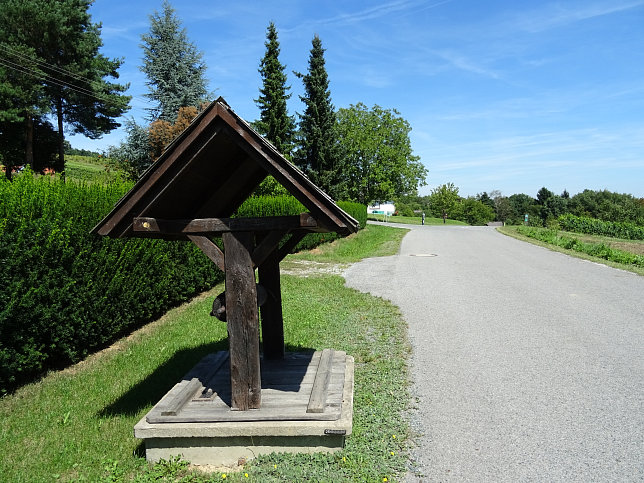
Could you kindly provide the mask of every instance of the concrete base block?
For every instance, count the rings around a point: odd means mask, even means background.
[[[143,439],[145,443],[147,460],[153,462],[181,455],[183,459],[198,465],[235,466],[242,459],[249,460],[257,456],[274,452],[304,453],[325,452],[333,452],[344,448],[345,437],[351,434],[352,427],[354,379],[354,359],[350,356],[346,356],[345,381],[342,393],[342,407],[339,420],[274,420],[154,423],[148,422],[147,416],[141,419],[134,428],[135,437]]]
[[[235,466],[241,461],[248,461],[260,455],[276,452],[299,453],[332,452],[343,448],[345,436],[327,435],[325,436],[286,436],[280,437],[266,436],[252,437],[248,436],[213,438],[156,438],[146,439],[146,460],[153,462],[179,455],[185,460],[198,465]]]

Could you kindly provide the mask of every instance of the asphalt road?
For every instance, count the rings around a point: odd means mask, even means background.
[[[416,401],[410,417],[417,447],[413,451],[415,461],[406,481],[581,481],[644,481],[644,277],[571,257],[509,238],[488,227],[416,226],[404,238],[399,256],[368,259],[350,267],[345,274],[348,286],[386,298],[399,306],[407,322],[413,352],[411,357],[412,393]]]

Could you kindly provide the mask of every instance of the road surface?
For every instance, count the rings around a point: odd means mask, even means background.
[[[404,238],[399,255],[365,260],[350,267],[345,274],[348,286],[383,297],[399,306],[409,326],[409,335],[413,351],[410,360],[414,405],[410,418],[415,441],[414,460],[406,481],[581,481],[644,481],[644,277],[571,257],[504,236],[490,227],[414,226]]]

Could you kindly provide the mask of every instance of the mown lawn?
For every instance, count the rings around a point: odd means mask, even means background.
[[[20,482],[59,481],[302,481],[394,481],[406,471],[409,428],[404,416],[409,400],[407,388],[407,357],[410,351],[406,337],[406,326],[397,308],[386,301],[346,288],[342,276],[323,274],[310,276],[282,275],[283,301],[287,350],[335,348],[355,357],[355,401],[353,434],[347,438],[346,449],[334,454],[300,455],[275,454],[258,458],[241,468],[222,469],[210,474],[195,473],[178,459],[153,466],[146,463],[141,442],[133,437],[133,426],[204,354],[227,349],[226,326],[208,315],[212,299],[224,287],[217,287],[125,338],[109,348],[68,369],[51,373],[41,380],[0,399],[0,471],[2,481]],[[332,263],[335,253],[351,254],[337,256],[337,261],[355,260],[374,253],[395,254],[404,230],[370,225],[357,235],[320,249],[319,257],[326,263]],[[306,258],[315,259],[316,254],[301,254]]]

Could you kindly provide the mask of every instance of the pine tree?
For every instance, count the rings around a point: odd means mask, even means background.
[[[157,105],[151,110],[151,120],[160,119],[169,122],[174,122],[181,107],[198,107],[206,101],[211,94],[207,89],[206,66],[203,60],[203,53],[197,50],[196,46],[188,40],[186,29],[181,27],[181,23],[170,3],[166,0],[162,3],[162,13],[156,12],[150,16],[150,32],[142,35],[143,61],[141,71],[147,76],[149,93],[145,95]]]
[[[256,130],[272,143],[281,154],[290,159],[293,146],[293,140],[295,129],[295,119],[287,114],[287,100],[292,96],[286,92],[291,88],[285,84],[287,79],[284,66],[279,61],[280,48],[276,29],[273,21],[268,26],[265,45],[267,50],[260,64],[259,71],[263,80],[263,84],[260,90],[260,97],[254,101],[260,109],[260,119],[253,124]]]
[[[0,0],[0,9],[4,17],[0,31],[0,58],[5,68],[20,73],[14,88],[23,93],[14,99],[13,114],[25,120],[26,160],[32,158],[33,123],[46,113],[44,106],[57,117],[59,155],[56,170],[64,170],[64,133],[63,128],[65,123],[76,133],[80,133],[91,138],[97,138],[119,126],[115,119],[120,116],[128,109],[129,97],[122,94],[128,86],[106,81],[106,77],[118,78],[117,71],[123,61],[118,59],[108,59],[98,52],[102,44],[100,37],[100,25],[92,23],[89,12],[90,0]],[[27,77],[39,87],[26,90],[24,81]]]
[[[336,200],[346,195],[346,185],[344,181],[342,160],[337,139],[336,118],[334,107],[331,100],[328,77],[325,66],[324,51],[320,38],[316,34],[312,41],[307,74],[295,73],[303,80],[305,95],[300,97],[306,107],[303,114],[300,114],[299,133],[299,146],[295,156],[295,163],[308,175],[310,179]]]

